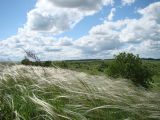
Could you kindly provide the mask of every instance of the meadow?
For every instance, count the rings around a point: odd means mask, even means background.
[[[55,66],[54,65],[64,69],[68,69],[80,72],[84,72],[89,74],[92,75],[103,75],[109,77],[107,73],[107,70],[110,64],[112,63],[113,59],[107,60],[109,59],[104,60],[98,59],[96,60],[78,60],[62,61],[53,61],[51,66]],[[153,73],[153,81],[154,81],[152,85],[152,90],[160,90],[160,60],[149,60],[145,59],[141,61],[143,62],[143,64],[149,68],[150,68]]]
[[[146,90],[142,87],[137,87],[130,81],[126,79],[120,78],[115,79],[110,77],[106,75],[106,69],[112,60],[85,60],[81,61],[57,61],[51,62],[52,66],[47,67],[35,66],[13,65],[15,64],[5,65],[1,64],[0,77],[0,120],[68,120],[160,120],[160,92],[159,94],[160,86],[160,82],[159,78],[160,74],[160,61],[143,61],[143,63],[147,65],[154,70],[155,76],[154,74],[153,78],[155,82],[152,84],[152,88]]]

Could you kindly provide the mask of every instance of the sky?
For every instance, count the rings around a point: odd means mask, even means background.
[[[140,57],[151,58],[160,58],[160,0],[1,0],[0,3],[0,61],[18,61],[24,58],[25,54],[24,50],[31,51],[35,53],[41,60],[55,60],[78,59],[105,59],[112,58],[116,54],[120,52],[131,52],[135,54],[139,54]]]

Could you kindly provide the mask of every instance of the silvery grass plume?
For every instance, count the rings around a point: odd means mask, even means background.
[[[103,76],[93,76],[83,73],[57,68],[46,68],[29,66],[15,65],[17,66],[8,67],[4,69],[0,76],[0,119],[5,120],[9,120],[13,119],[20,120],[78,120],[118,120],[147,120],[149,119],[156,120],[160,119],[160,94],[135,87],[131,82],[123,79],[117,79],[107,78]]]

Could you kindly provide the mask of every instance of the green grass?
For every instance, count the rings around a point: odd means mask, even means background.
[[[113,60],[85,60],[83,61],[57,61],[51,62],[55,65],[61,68],[68,69],[80,72],[84,72],[92,75],[103,75],[107,76],[107,71],[108,67],[111,63]],[[143,64],[153,71],[153,78],[154,84],[153,82],[152,87],[151,89],[155,91],[159,91],[160,93],[160,60],[143,60]]]
[[[84,73],[76,72],[68,70],[51,68],[32,67],[18,66],[13,66],[8,68],[6,68],[0,78],[0,120],[60,120],[126,120],[156,120],[160,119],[160,94],[155,91],[147,91],[141,88],[137,88],[130,82],[126,80],[122,79],[111,79],[104,76],[92,76]]]
[[[88,73],[92,75],[102,75],[106,74],[105,72],[108,67],[113,60],[95,60],[91,61],[93,60],[87,61],[87,60],[85,61],[53,61],[52,63],[56,66],[61,67],[59,68],[70,69],[76,71]]]

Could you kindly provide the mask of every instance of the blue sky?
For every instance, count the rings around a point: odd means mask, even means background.
[[[152,26],[146,28],[148,29],[143,29],[143,26],[140,26],[140,23],[146,22],[150,23],[156,21],[158,26],[159,24],[156,19],[160,19],[158,14],[159,10],[159,0],[96,0],[92,3],[88,0],[84,1],[64,0],[59,1],[57,0],[14,0],[1,0],[0,7],[0,44],[2,44],[0,49],[0,55],[1,59],[9,59],[16,58],[20,59],[23,57],[21,49],[29,49],[33,40],[36,44],[37,42],[39,47],[33,45],[33,51],[42,51],[38,53],[41,57],[42,55],[49,56],[44,59],[52,59],[51,51],[55,52],[54,58],[58,59],[58,56],[63,56],[62,60],[63,59],[93,58],[105,58],[110,57],[114,54],[121,51],[127,51],[132,52],[132,49],[135,49],[136,53],[140,54],[143,57],[160,57],[155,54],[153,47],[156,47],[156,51],[159,50],[159,35],[155,33],[158,33],[160,28]],[[136,33],[129,33],[133,30],[139,29],[144,34],[149,33],[148,32],[155,27],[153,35],[155,34],[155,39],[150,35],[146,41],[145,35],[140,35]],[[17,50],[22,54],[14,58],[11,51],[8,50],[10,45],[13,50],[14,46],[17,53]],[[142,52],[138,47],[142,46],[144,43],[146,51]],[[73,53],[74,55],[70,57],[64,57],[64,54],[72,55],[71,50],[78,53]],[[45,41],[49,41],[54,42],[49,45],[46,45]],[[5,54],[1,49],[7,49],[7,52]],[[156,18],[155,21],[151,20],[150,17]],[[102,42],[108,44],[104,47]],[[119,26],[118,33],[114,30],[117,29]],[[103,29],[107,31],[101,33]],[[13,43],[12,45],[8,44],[12,41]],[[98,42],[97,39],[102,39],[102,40]],[[45,47],[40,50],[41,46]],[[149,15],[153,12],[153,16]],[[114,41],[110,38],[115,38]],[[69,44],[67,46],[62,44]],[[23,38],[23,41],[19,38]],[[44,45],[40,43],[44,42]],[[150,43],[153,46],[149,46]],[[27,39],[28,36],[30,40]],[[106,38],[107,35],[109,38]],[[113,9],[113,13],[111,12]],[[112,28],[116,26],[116,28]]]
[[[27,12],[29,12],[34,7],[36,0],[1,0],[0,3],[0,39],[4,39],[11,36],[12,35],[16,34],[19,27],[23,27],[23,25],[26,21],[27,17],[26,19]]]
[[[1,0],[0,9],[0,33],[0,40],[6,39],[6,38],[16,34],[18,29],[18,28],[23,27],[23,26],[27,20],[27,18],[26,16],[29,11],[34,8],[36,1],[37,0]],[[67,36],[72,37],[76,39],[88,33],[89,29],[91,29],[92,26],[97,25],[103,22],[102,18],[103,19],[105,19],[107,14],[109,14],[110,10],[113,7],[111,6],[107,6],[105,7],[97,13],[91,16],[88,16],[78,23],[73,29],[66,31],[66,32],[56,36],[59,36],[57,37]],[[158,1],[156,0],[137,0],[134,4],[120,8],[118,7],[121,6],[121,2],[120,0],[116,0],[115,3],[115,5],[117,9],[116,14],[114,18],[114,20],[123,19],[126,17],[131,18],[137,18],[138,16],[138,14],[134,13],[135,9],[140,8],[142,8],[152,3]]]

